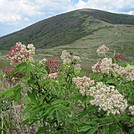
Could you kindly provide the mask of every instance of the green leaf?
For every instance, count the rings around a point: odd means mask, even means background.
[[[53,101],[52,104],[53,105],[54,105],[61,103],[59,104],[64,103],[66,102],[63,100],[58,99],[58,100]]]
[[[21,91],[21,87],[17,87],[19,88],[15,90],[17,91],[14,92],[14,99],[15,101],[19,101],[20,99]]]
[[[24,120],[21,124],[23,125],[27,125],[31,120],[29,119]]]
[[[19,72],[22,72],[25,68],[26,70],[27,64],[24,62],[16,66],[15,70]]]
[[[60,115],[57,109],[56,111],[56,118],[58,122],[59,125],[60,122]]]
[[[24,110],[22,114],[23,114],[23,117],[32,107],[33,106],[29,104]]]
[[[17,86],[14,87],[10,89],[5,92],[2,92],[0,95],[0,97],[4,96],[8,97],[11,96],[12,93],[15,93],[13,92],[19,88],[21,87],[17,85]]]
[[[101,130],[101,134],[108,134],[108,130],[109,126],[104,126]]]
[[[95,128],[90,129],[90,132],[89,130],[87,134],[94,134],[98,129],[98,127],[93,127]]]
[[[34,70],[32,65],[30,63],[27,67],[25,72],[26,76],[25,76],[27,80],[30,76],[32,72],[33,75]]]
[[[89,126],[84,126],[79,130],[77,131],[80,132],[85,132],[92,128],[92,126],[88,125]]]
[[[116,83],[116,81],[112,79],[109,80],[108,79],[106,83],[112,83],[110,84],[115,83]]]
[[[44,127],[40,127],[37,132],[36,134],[46,134],[46,130],[47,130],[46,126],[42,126]]]
[[[29,98],[33,101],[36,101],[35,92],[33,91],[32,93],[28,91],[27,93]]]

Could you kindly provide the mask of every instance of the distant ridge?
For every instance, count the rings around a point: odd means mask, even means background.
[[[80,9],[78,10],[77,10],[66,13],[49,18],[41,21],[21,30],[11,34],[5,36],[0,38],[0,49],[8,49],[12,46],[18,41],[20,41],[25,44],[32,43],[34,44],[36,48],[49,48],[57,46],[64,45],[71,43],[81,38],[90,34],[92,34],[97,31],[103,29],[112,28],[116,24],[128,25],[129,26],[134,25],[134,15],[117,14],[99,10],[91,9]]]

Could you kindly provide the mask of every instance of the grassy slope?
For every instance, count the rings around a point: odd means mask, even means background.
[[[60,57],[60,55],[63,50],[67,50],[74,53],[82,58],[82,62],[83,70],[87,73],[91,71],[91,64],[92,66],[98,60],[96,52],[95,52],[98,47],[99,46],[103,44],[104,44],[110,47],[111,51],[112,51],[116,50],[117,54],[118,55],[122,55],[124,56],[126,60],[132,61],[134,58],[134,25],[122,24],[111,24],[98,19],[96,19],[91,16],[90,17],[86,17],[85,16],[86,20],[82,22],[81,26],[83,29],[83,31],[80,31],[72,33],[77,35],[75,36],[79,38],[66,45],[58,46],[56,46],[52,48],[42,49],[38,49],[36,53],[37,55],[35,56],[37,60],[39,60],[45,57],[45,58]],[[68,27],[69,25],[73,25],[72,23],[72,19],[71,17],[69,22],[67,19],[70,15],[75,14],[75,17],[81,20],[80,17],[80,13],[86,13],[84,12],[88,9],[83,9],[85,10],[72,12],[57,16],[56,15],[57,21],[61,24],[59,20],[58,21],[58,17],[62,18],[62,16],[65,20],[61,23],[65,22],[64,23],[64,27]],[[67,36],[66,38],[62,37],[61,40],[64,39],[64,40],[72,37],[72,35],[68,36],[65,34],[67,34],[66,30],[62,33],[62,31],[59,31],[59,33],[54,35],[50,35],[52,41],[55,45],[58,41],[56,43],[53,39],[57,37],[57,41],[60,34],[64,34],[62,35]],[[3,56],[5,53],[5,51],[1,51],[1,55],[2,61],[0,66],[3,68],[6,67]],[[45,41],[48,41],[48,37],[44,37],[47,36],[52,32],[48,33],[42,37]],[[32,42],[36,47],[37,48],[41,48],[36,43]],[[88,10],[90,13],[94,11],[98,12],[98,10]],[[56,18],[52,18],[47,20],[48,21],[55,19]],[[32,31],[28,32],[32,34],[35,33]],[[84,31],[86,33],[85,35],[81,34]],[[39,39],[35,40],[37,43]],[[123,24],[126,21],[122,21]],[[76,30],[77,28],[78,27],[73,28]],[[75,21],[74,19],[74,24],[76,24]],[[107,15],[110,14],[106,12]],[[66,15],[66,20],[64,16],[65,16]],[[11,45],[15,45],[13,44],[8,44]],[[44,23],[42,22],[44,21],[40,22],[40,23]],[[78,36],[80,34],[82,36]],[[32,27],[28,27],[31,28],[32,30]],[[55,25],[55,24],[56,23],[52,24]],[[34,27],[33,30],[35,30]],[[22,32],[24,32],[23,29]],[[57,31],[59,30],[58,28]]]
[[[31,43],[35,44],[36,48],[50,48],[56,46],[64,45],[72,43],[81,38],[87,35],[93,34],[94,32],[102,29],[106,29],[110,27],[112,28],[114,26],[110,24],[125,24],[134,25],[134,16],[126,15],[115,14],[107,12],[97,10],[89,9],[81,9],[83,10],[78,10],[70,12],[60,15],[41,21],[37,23],[19,31],[9,35],[0,38],[0,49],[8,49],[18,41],[20,41],[26,44]]]
[[[103,44],[107,45],[110,49],[110,54],[112,54],[116,53],[116,55],[123,55],[126,61],[132,61],[134,58],[134,26],[124,25],[115,25],[111,28],[107,29],[102,29],[93,33],[93,34],[85,36],[78,40],[73,43],[64,46],[60,46],[49,49],[38,49],[36,59],[40,59],[46,57],[44,58],[60,57],[60,55],[63,50],[67,50],[81,57],[82,61],[82,65],[83,71],[84,73],[88,73],[91,72],[91,65],[95,64],[99,58],[96,52],[96,50],[99,46]]]

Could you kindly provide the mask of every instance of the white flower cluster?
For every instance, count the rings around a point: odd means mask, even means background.
[[[131,115],[134,115],[134,105],[129,107],[129,111],[131,112]]]
[[[124,67],[120,66],[117,64],[112,64],[112,69],[111,69],[113,72],[114,73],[118,76],[122,76],[125,75],[126,72]]]
[[[48,78],[54,79],[58,79],[58,73],[50,73],[52,74],[48,74]]]
[[[89,77],[85,76],[83,77],[81,77],[73,78],[73,82],[75,83],[77,87],[76,87],[82,95],[87,95],[88,97],[89,93],[89,89],[87,89],[95,84],[93,83],[95,83],[93,79],[92,81]]]
[[[70,55],[70,53],[65,50],[61,53],[63,54],[59,57],[63,60],[63,64],[73,64],[75,69],[77,69],[79,72],[81,69],[80,64],[77,63],[81,61],[81,60],[79,56],[74,56]]]
[[[126,79],[128,81],[133,81],[134,79],[134,65],[127,65],[126,69],[125,67]]]
[[[105,55],[109,50],[109,48],[107,46],[103,45],[99,47],[96,52],[97,52],[98,55]]]
[[[111,73],[112,74],[115,76],[125,76],[127,81],[133,81],[134,79],[134,66],[132,65],[127,65],[127,67],[123,67],[118,65],[119,64],[112,63],[112,59],[110,58],[103,58],[102,60],[98,62],[93,66],[92,65],[92,70],[95,74],[97,72],[103,74],[107,74],[107,75]]]
[[[27,51],[31,54],[29,55],[34,55],[35,53],[35,48],[33,44],[28,44],[27,47],[29,50]]]
[[[64,64],[68,64],[71,63],[71,58],[70,60],[71,56],[70,53],[65,50],[63,51],[62,52],[62,53],[60,57],[63,61]]]
[[[124,99],[124,96],[119,93],[118,90],[116,90],[114,86],[110,86],[108,87],[101,82],[98,82],[97,85],[90,88],[89,93],[90,96],[93,96],[94,99],[90,101],[91,105],[99,106],[100,107],[99,110],[102,110],[107,111],[107,115],[111,114],[109,113],[115,114],[119,114],[123,112],[124,112],[128,105],[127,102],[128,101]]]
[[[62,50],[62,55],[59,57],[62,59],[64,59],[72,56],[70,54],[68,51],[64,50],[63,52]]]
[[[98,62],[93,66],[92,65],[92,70],[95,74],[97,72],[104,74],[109,74],[111,70],[112,64],[112,59],[110,58],[103,58],[102,60]]]

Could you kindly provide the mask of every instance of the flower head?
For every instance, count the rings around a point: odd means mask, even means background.
[[[54,57],[56,58],[48,59],[46,62],[46,66],[48,67],[49,71],[49,73],[54,73],[58,71],[59,71],[60,67],[60,61],[59,63],[58,58]]]
[[[99,106],[99,110],[102,110],[107,111],[107,115],[111,114],[109,113],[115,114],[119,114],[123,112],[124,112],[128,105],[127,102],[128,101],[124,99],[124,96],[119,93],[118,90],[116,90],[114,86],[110,86],[108,87],[101,82],[98,82],[97,85],[90,88],[89,93],[90,96],[93,96],[94,99],[90,101],[91,105]]]
[[[89,93],[89,89],[87,89],[95,84],[94,80],[91,80],[89,77],[85,76],[83,77],[81,77],[73,78],[73,81],[76,85],[76,87],[82,95],[87,95],[88,97]]]
[[[97,55],[105,55],[109,50],[109,48],[107,46],[103,45],[99,47],[96,52],[99,54]]]
[[[28,59],[33,60],[33,58],[32,58],[35,53],[35,49],[32,44],[28,45],[29,50],[27,50],[25,45],[20,42],[17,42],[15,46],[11,47],[11,48],[8,54],[7,53],[7,58],[10,59],[10,64],[13,65],[19,63],[27,61],[25,60]]]

